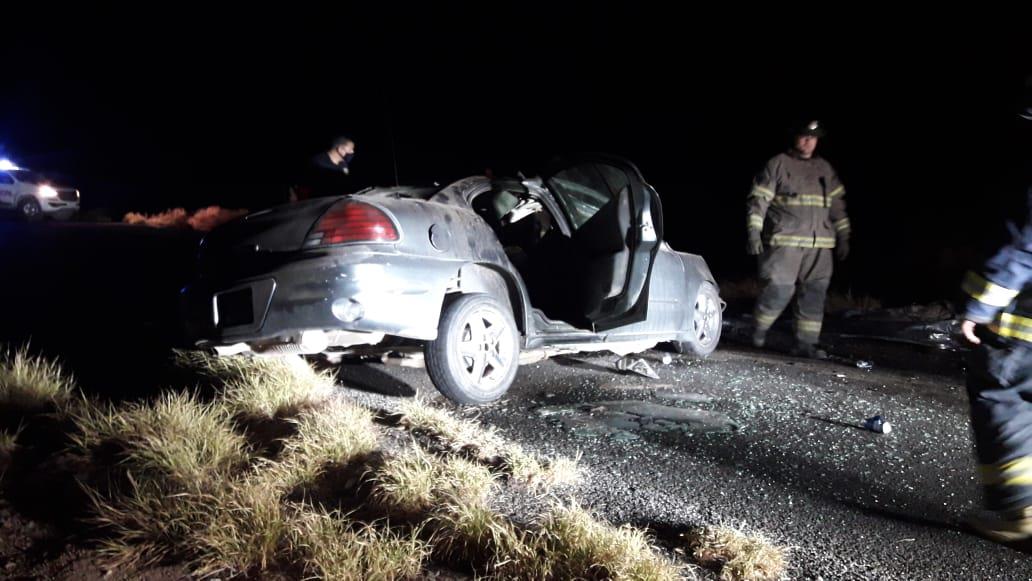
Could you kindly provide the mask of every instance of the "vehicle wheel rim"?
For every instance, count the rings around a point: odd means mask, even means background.
[[[30,203],[23,205],[22,210],[24,215],[28,217],[33,217],[39,214],[40,210],[35,204]]]
[[[709,347],[716,341],[720,323],[720,310],[715,299],[709,293],[701,292],[696,301],[693,320],[695,335],[699,344],[704,347]]]
[[[508,322],[501,312],[490,308],[479,308],[470,313],[463,322],[458,347],[461,367],[468,381],[477,388],[484,391],[490,391],[497,387],[505,380],[514,362],[512,333]]]

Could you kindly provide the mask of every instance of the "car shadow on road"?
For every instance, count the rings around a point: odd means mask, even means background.
[[[337,372],[338,382],[343,386],[365,392],[395,397],[413,397],[418,393],[416,389],[407,383],[391,375],[374,365],[358,362],[345,362],[340,365]]]
[[[615,367],[606,367],[590,362],[579,359],[571,356],[562,355],[551,358],[552,361],[561,366],[594,371],[610,374],[621,374]]]

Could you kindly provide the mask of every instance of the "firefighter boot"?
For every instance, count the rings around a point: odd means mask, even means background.
[[[997,542],[1006,543],[1032,538],[1032,506],[1027,506],[1020,509],[1009,511],[982,513],[969,516],[966,520],[967,524],[979,534],[989,539]]]

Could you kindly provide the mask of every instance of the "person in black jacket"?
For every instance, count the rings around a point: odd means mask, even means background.
[[[343,195],[351,192],[352,186],[350,178],[351,172],[350,164],[354,157],[356,148],[354,140],[349,137],[341,136],[334,140],[330,149],[318,154],[311,159],[304,170],[300,183],[291,188],[290,201],[297,201],[317,197]]]

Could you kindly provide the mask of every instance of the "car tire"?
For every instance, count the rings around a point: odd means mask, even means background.
[[[711,354],[716,348],[719,342],[722,328],[722,306],[718,291],[714,285],[708,282],[702,282],[696,296],[690,316],[691,327],[684,333],[689,339],[681,341],[677,341],[673,344],[678,353],[689,354],[704,358]]]
[[[35,222],[43,219],[42,209],[39,201],[34,198],[29,197],[21,200],[18,202],[17,207],[18,213],[21,219],[28,222]]]
[[[439,323],[437,339],[427,342],[425,348],[425,362],[428,375],[435,386],[444,396],[456,403],[466,405],[486,404],[501,398],[511,385],[518,367],[520,348],[518,331],[510,310],[490,295],[482,294],[466,294],[446,304]]]

